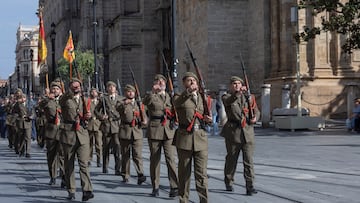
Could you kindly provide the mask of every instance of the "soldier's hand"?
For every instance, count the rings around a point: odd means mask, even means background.
[[[204,117],[204,121],[207,123],[212,123],[212,117],[208,115],[205,115]]]
[[[159,84],[154,84],[152,90],[154,93],[157,93],[161,91],[161,88]]]
[[[256,116],[254,116],[250,121],[251,124],[255,124],[257,120]]]
[[[91,118],[91,112],[87,112],[84,116],[84,118],[88,120],[89,119]]]
[[[108,119],[108,115],[103,115],[102,120],[107,120]]]

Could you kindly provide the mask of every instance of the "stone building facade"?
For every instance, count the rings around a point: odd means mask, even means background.
[[[319,25],[320,19],[311,16],[309,11],[303,10],[299,11],[299,24],[291,23],[290,8],[296,5],[296,0],[158,0],[112,0],[102,1],[96,0],[97,40],[97,52],[103,56],[99,59],[100,75],[103,81],[120,79],[122,85],[132,83],[129,66],[133,69],[142,93],[150,89],[153,75],[165,72],[161,54],[164,53],[169,65],[173,65],[173,59],[177,58],[179,62],[176,66],[179,77],[179,87],[181,91],[181,76],[185,71],[195,71],[185,44],[189,44],[200,68],[207,88],[215,91],[221,86],[227,86],[229,77],[234,74],[243,77],[242,64],[244,64],[252,92],[260,102],[262,84],[271,84],[271,109],[281,107],[281,92],[283,86],[289,84],[291,88],[291,107],[296,106],[296,76],[297,54],[293,34],[304,25]],[[302,42],[299,46],[302,101],[302,106],[310,109],[311,115],[320,115],[326,117],[346,117],[346,95],[349,84],[359,78],[360,53],[356,50],[353,55],[342,54],[340,48],[342,37],[333,33],[323,33],[317,38],[309,43]],[[56,26],[56,59],[60,59],[68,36],[68,31],[72,30],[75,45],[81,45],[82,49],[93,49],[93,22],[92,3],[88,0],[53,0],[44,2],[44,19],[46,34],[50,32],[50,25],[53,21]],[[172,2],[176,5],[175,26],[171,25],[172,15]],[[171,41],[173,27],[176,31],[175,41]],[[50,45],[49,34],[47,34],[47,44]],[[175,50],[176,56],[170,56]]]

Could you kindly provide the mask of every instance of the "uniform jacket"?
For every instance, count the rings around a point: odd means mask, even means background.
[[[135,139],[143,139],[143,132],[141,126],[139,114],[139,108],[136,102],[134,101],[133,103],[125,104],[123,99],[122,101],[118,103],[117,109],[120,114],[121,120],[121,122],[119,134],[120,139],[124,139],[128,140]],[[134,127],[130,124],[134,122]],[[137,114],[138,116],[135,115]]]
[[[170,122],[172,118],[170,117],[172,113],[172,109],[171,98],[167,92],[164,97],[159,94],[155,94],[151,93],[146,95],[143,100],[144,105],[146,105],[149,117],[150,118],[147,130],[146,136],[150,139],[160,140],[164,140],[173,139],[175,131],[174,129],[170,127]],[[168,112],[168,117],[166,112]]]
[[[96,106],[99,102],[99,98],[96,99],[98,100],[94,100],[90,98],[87,99],[87,104],[86,104],[89,108],[92,116],[93,117],[89,120],[87,129],[90,131],[96,131],[100,130],[101,121],[98,119],[95,113],[95,108]]]
[[[194,116],[195,110],[201,114],[203,114],[204,110],[203,101],[199,93],[198,95],[196,104],[192,99],[193,95],[185,90],[181,95],[176,95],[174,98],[174,105],[175,105],[179,120],[179,127],[175,134],[175,139],[174,143],[177,148],[185,150],[189,150],[200,151],[208,149],[208,139],[206,133],[204,129],[199,129],[189,132],[183,127],[189,126]],[[200,123],[199,119],[196,119],[195,124],[199,125]]]
[[[81,144],[86,144],[90,142],[88,133],[87,129],[85,129],[83,125],[80,125],[78,130],[75,129],[77,119],[83,115],[83,102],[81,98],[79,99],[79,103],[77,103],[73,95],[74,94],[70,92],[66,92],[60,99],[60,104],[62,112],[62,117],[63,121],[60,125],[61,134],[60,135],[60,142],[64,143],[65,144],[74,145],[76,142],[76,136]]]
[[[20,129],[28,129],[32,127],[31,119],[30,119],[32,115],[30,110],[27,107],[26,103],[22,103],[16,102],[13,110],[16,116],[16,127],[18,127]]]
[[[59,128],[61,120],[61,108],[59,102],[59,98],[57,99],[47,99],[47,101],[45,105],[44,106],[44,110],[45,116],[47,121],[45,125],[45,130],[44,137],[48,139],[52,139],[59,140],[60,137]]]
[[[221,135],[230,141],[234,143],[241,143],[241,136],[243,135],[245,139],[246,143],[250,143],[254,142],[254,128],[253,124],[249,124],[248,104],[244,95],[242,94],[238,95],[234,94],[226,94],[222,96],[222,99],[228,119],[222,130]],[[260,117],[260,112],[257,106],[253,95],[250,97],[252,98],[251,103],[255,115],[258,120]]]
[[[12,126],[16,126],[16,116],[12,114],[14,114],[14,107],[16,103],[8,103],[6,107],[7,114],[6,121],[6,125]]]
[[[120,115],[116,108],[117,103],[121,101],[124,98],[118,95],[115,96],[115,100],[111,100],[109,95],[105,94],[107,95],[102,96],[105,98],[100,98],[99,102],[95,108],[94,113],[97,118],[101,118],[105,115],[104,110],[103,103],[105,103],[106,113],[108,115],[108,119],[106,120],[102,120],[101,129],[103,133],[109,134],[114,134],[119,132],[120,119]]]

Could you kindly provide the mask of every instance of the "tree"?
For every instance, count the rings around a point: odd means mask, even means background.
[[[360,26],[359,22],[360,14],[360,0],[349,0],[344,3],[340,0],[300,0],[299,5],[299,9],[312,9],[312,15],[315,16],[321,15],[322,22],[321,26],[317,27],[311,27],[305,26],[303,32],[296,34],[295,38],[299,44],[301,39],[308,41],[315,38],[322,31],[328,32],[327,31],[339,33],[347,36],[346,40],[342,46],[342,50],[346,53],[352,53],[352,51],[356,49],[360,49]],[[328,17],[324,16],[328,13]]]
[[[75,58],[75,63],[76,65],[83,82],[84,86],[89,83],[88,79],[90,75],[90,79],[94,73],[94,60],[93,51],[91,50],[86,50],[83,52],[79,50],[75,50],[76,57]],[[68,84],[70,77],[69,70],[70,70],[69,66],[69,62],[67,61],[63,58],[61,58],[58,62],[58,68],[59,74],[61,78],[64,82],[66,84]],[[73,69],[73,77],[77,77],[75,71],[74,66]]]

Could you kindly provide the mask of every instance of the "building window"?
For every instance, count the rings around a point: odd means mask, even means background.
[[[125,12],[124,10],[125,15],[131,15],[129,14],[139,13],[140,11],[140,1],[138,0],[125,0],[124,6],[125,10]]]
[[[27,49],[23,50],[23,56],[24,60],[28,60],[29,58],[29,51],[30,50]]]

